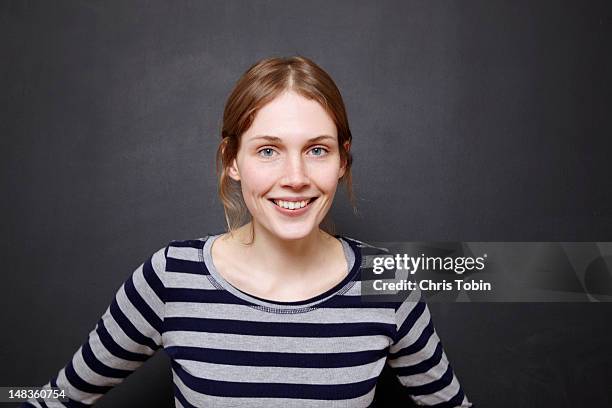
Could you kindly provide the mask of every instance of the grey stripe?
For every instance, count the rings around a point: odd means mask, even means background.
[[[82,348],[81,346],[74,355],[72,360],[73,366],[77,375],[85,381],[90,384],[102,386],[112,385],[113,386],[118,384],[122,382],[123,378],[114,378],[103,376],[97,373],[90,368],[84,360],[82,353]]]
[[[428,324],[431,318],[428,308],[425,308],[423,312],[408,332],[402,338],[397,341],[397,343],[391,346],[390,350],[393,354],[402,349],[409,346],[415,342],[419,337],[425,328]]]
[[[265,312],[246,305],[238,305],[213,303],[169,302],[166,306],[166,318],[177,317],[210,318],[246,321],[300,323],[365,323],[369,322],[395,325],[394,310],[387,308],[318,308],[308,313],[288,314],[278,314]]]
[[[362,292],[361,289],[361,281],[355,281],[353,285],[350,287],[351,288],[342,295],[346,296],[360,296]]]
[[[65,368],[59,372],[57,379],[57,386],[62,389],[66,390],[66,396],[70,398],[86,404],[94,404],[104,394],[93,394],[84,392],[76,388],[70,383],[65,374]]]
[[[149,307],[153,310],[160,319],[163,320],[163,311],[164,305],[161,299],[157,295],[147,282],[144,277],[142,265],[133,273],[133,278],[132,280],[136,289],[138,293]]]
[[[399,357],[395,359],[389,358],[389,363],[392,367],[401,366],[409,366],[414,365],[432,356],[439,341],[438,336],[434,333],[430,338],[426,344],[422,349],[415,353]],[[444,354],[441,358],[445,359]]]
[[[418,301],[420,296],[417,292],[411,292],[407,299],[401,304],[396,313],[397,329],[399,330],[400,326],[406,319],[412,310],[418,305]],[[427,305],[425,308],[427,309]]]
[[[125,288],[123,285],[116,295],[116,301],[121,311],[125,314],[128,319],[140,333],[154,341],[157,345],[161,345],[161,334],[155,330],[130,301],[125,292]]]
[[[180,259],[181,260],[196,261],[200,261],[199,254],[200,248],[184,247],[177,247],[169,246],[167,256],[170,258]]]
[[[134,352],[150,355],[154,354],[155,351],[149,347],[135,342],[130,338],[124,332],[114,319],[110,313],[108,309],[107,310],[103,317],[103,321],[106,328],[110,335],[116,343],[126,350],[130,350]]]
[[[239,334],[232,334],[180,331],[175,331],[165,334],[164,342],[166,347],[175,346],[203,347],[228,350],[274,352],[307,353],[328,353],[332,351],[343,352],[349,352],[385,349],[390,343],[390,339],[385,336],[365,336],[318,338],[267,336],[258,336]]]
[[[89,343],[93,353],[99,361],[111,367],[120,369],[133,371],[142,365],[142,362],[126,360],[120,358],[111,353],[102,343],[95,329],[89,334]]]
[[[188,273],[172,272],[174,273],[168,274],[164,277],[164,286],[168,288],[181,288],[192,289],[215,290],[219,290],[214,286],[212,285],[207,275],[200,275]]]
[[[456,377],[454,375],[451,383],[446,387],[439,391],[434,394],[420,396],[416,396],[415,400],[423,405],[432,405],[450,400],[450,399],[456,395],[459,390],[459,384]]]
[[[443,376],[446,371],[448,367],[448,360],[443,357],[438,364],[426,372],[407,376],[397,376],[401,383],[407,386],[419,386],[425,384],[430,383],[438,379]]]

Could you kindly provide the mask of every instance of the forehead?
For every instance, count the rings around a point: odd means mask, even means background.
[[[244,134],[245,141],[260,135],[270,135],[285,139],[309,138],[321,135],[329,135],[337,139],[337,129],[331,117],[318,102],[306,98],[292,91],[286,91],[261,108],[257,113],[251,126]]]

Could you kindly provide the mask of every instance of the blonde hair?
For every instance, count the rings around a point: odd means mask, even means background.
[[[308,99],[318,102],[330,116],[336,125],[341,162],[346,166],[345,173],[339,181],[345,183],[350,203],[355,213],[357,213],[352,185],[352,177],[351,172],[352,156],[345,143],[350,145],[352,137],[343,100],[339,91],[331,77],[321,68],[308,58],[301,56],[280,58],[267,58],[256,63],[247,70],[238,81],[228,98],[224,110],[221,134],[222,138],[216,153],[216,165],[218,181],[218,191],[224,210],[228,230],[229,234],[247,222],[250,215],[243,199],[239,182],[229,177],[227,169],[236,157],[239,149],[241,135],[249,129],[258,110],[283,92],[291,90]],[[335,225],[325,217],[322,223],[322,229],[328,229],[328,233],[335,234]]]

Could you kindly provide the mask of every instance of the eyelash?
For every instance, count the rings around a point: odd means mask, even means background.
[[[315,157],[323,157],[329,153],[329,149],[326,148],[322,146],[314,146],[316,147],[312,147],[309,151],[313,150],[314,149],[320,149],[325,153],[320,155],[315,155]],[[269,158],[273,156],[264,156],[260,153],[263,151],[268,150],[276,151],[271,147],[263,147],[257,151],[257,155],[261,156],[263,158]]]

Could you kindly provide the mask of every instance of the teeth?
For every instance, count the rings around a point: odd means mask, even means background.
[[[279,200],[274,200],[275,204],[283,208],[292,210],[302,208],[306,206],[309,200],[300,201],[296,202]]]

